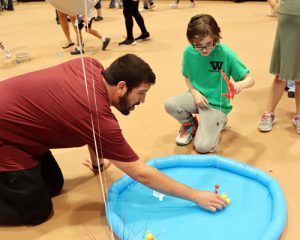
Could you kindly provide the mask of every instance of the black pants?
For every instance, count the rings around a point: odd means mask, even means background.
[[[143,18],[138,10],[139,1],[128,0],[124,0],[123,3],[123,14],[125,18],[126,29],[127,35],[127,39],[132,40],[134,40],[133,33],[133,17],[134,17],[142,33],[143,34],[147,33]]]
[[[31,169],[16,171],[0,172],[0,225],[36,225],[46,221],[53,212],[53,208],[51,198],[60,192],[63,186],[63,182],[64,182],[62,173],[56,161],[50,151],[49,151],[44,154],[43,159],[39,165]]]

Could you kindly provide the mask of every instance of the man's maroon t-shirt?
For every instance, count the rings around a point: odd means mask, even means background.
[[[99,154],[106,158],[121,161],[134,161],[139,158],[124,138],[118,123],[110,108],[107,91],[102,76],[103,67],[97,60],[90,58],[84,58],[84,66],[87,84],[85,83],[81,59],[77,59],[52,67],[11,78],[0,82],[0,171],[11,171],[31,168],[37,165],[42,154],[50,149],[59,148],[79,147],[87,144],[95,150],[95,145],[93,135],[93,125]]]

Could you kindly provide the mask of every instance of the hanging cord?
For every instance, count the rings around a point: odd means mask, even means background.
[[[101,172],[100,161],[98,155],[98,149],[96,145],[96,140],[95,143],[95,153],[96,155],[99,172],[100,181],[103,195],[105,206],[109,214],[109,222],[111,227],[110,229],[112,234],[113,228],[113,226],[111,218],[110,209],[109,205],[106,204],[106,196],[103,194],[109,192],[108,191],[106,177],[106,175],[105,171]],[[98,135],[98,139],[100,146],[100,155],[103,162],[104,164],[103,149],[102,149],[101,132],[100,123],[98,113],[98,107],[96,95],[95,81],[94,77],[93,70],[92,60],[90,59],[92,75],[92,82],[94,98],[95,109],[97,118],[97,123]],[[102,179],[104,179],[104,184],[102,184]],[[105,192],[104,190],[105,187]]]
[[[219,140],[217,146],[217,155],[220,156],[221,138],[221,132],[223,127],[224,127],[221,122],[222,118],[222,97],[227,97],[229,100],[234,98],[235,90],[234,91],[234,86],[230,81],[230,77],[229,79],[221,67],[220,72],[220,87],[221,85],[220,93],[219,116],[219,127],[218,138]],[[228,87],[227,93],[222,93],[223,85],[223,79],[224,79]],[[219,169],[219,165],[217,160],[216,168]],[[227,117],[226,115],[226,119],[227,121]],[[219,173],[217,170],[217,174]],[[217,191],[217,190],[218,189],[214,190]],[[226,123],[227,125],[227,122]]]
[[[222,114],[222,100],[223,94],[222,96],[223,83],[222,74],[220,74],[220,96],[219,107],[219,111],[220,111],[218,115],[219,115],[219,123],[221,122]],[[220,156],[220,152],[221,140],[221,127],[222,127],[220,123],[219,128],[218,137],[219,141],[218,139],[217,150],[217,155]]]
[[[216,148],[217,153],[218,157],[220,156],[221,138],[221,131],[222,125],[220,123],[221,123],[222,115],[222,100],[223,94],[222,96],[223,83],[222,74],[220,74],[220,84],[219,107],[218,119],[219,119],[219,129],[217,139],[218,142]],[[216,178],[215,176],[216,180],[219,174],[219,161],[216,161]],[[219,185],[216,181],[216,185],[214,186],[216,194],[219,190]]]
[[[80,55],[82,66],[83,74],[85,83],[85,87],[88,103],[92,128],[93,136],[95,151],[99,173],[99,177],[102,193],[105,209],[107,209],[107,206],[105,194],[104,187],[100,165],[99,155],[98,152],[97,141],[95,131],[95,129],[91,107],[90,96],[88,91],[88,87],[84,61],[82,49],[82,44],[79,33],[79,27],[78,25],[79,19],[77,16],[77,24],[76,22],[77,27],[77,31],[78,39],[80,47]],[[96,103],[96,97],[94,85],[94,80],[92,76],[93,86],[93,88],[95,105],[97,106]],[[97,119],[98,125],[99,135],[99,139],[101,139],[99,120],[98,121]],[[101,142],[100,140],[100,144],[101,156],[103,160],[103,154]],[[111,239],[115,239],[111,228],[110,227]],[[87,15],[87,11],[86,0],[85,2],[85,11]],[[97,107],[96,109],[96,115],[97,113]],[[92,66],[92,61],[91,64]],[[98,119],[98,115],[97,118]]]

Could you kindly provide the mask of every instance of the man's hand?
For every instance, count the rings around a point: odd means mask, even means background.
[[[215,193],[206,191],[198,191],[197,195],[195,197],[194,202],[203,208],[212,212],[216,212],[217,210],[221,210],[225,208],[227,205],[227,203],[222,197]]]
[[[95,173],[99,173],[99,167],[97,165],[93,165],[91,160],[87,159],[83,161],[82,164],[86,166],[92,171]],[[103,159],[103,162],[101,159],[100,164],[100,169],[102,173],[104,171],[110,166],[111,162],[109,160],[105,159]]]

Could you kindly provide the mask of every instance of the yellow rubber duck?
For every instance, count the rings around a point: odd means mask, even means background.
[[[231,203],[231,199],[229,198],[228,197],[225,193],[222,193],[221,196],[227,203],[228,204],[230,204]]]
[[[153,234],[151,233],[147,233],[146,235],[146,239],[144,240],[155,240],[155,238]]]

